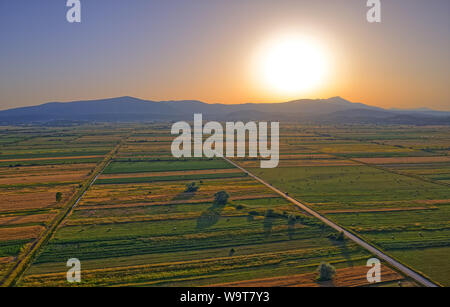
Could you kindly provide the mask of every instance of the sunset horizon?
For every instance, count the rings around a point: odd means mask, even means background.
[[[2,28],[9,28],[0,39],[4,50],[0,60],[4,72],[0,84],[0,110],[35,105],[50,101],[74,101],[127,95],[154,100],[176,100],[193,99],[214,103],[236,104],[250,102],[266,103],[340,96],[346,99],[384,108],[412,109],[425,107],[438,110],[448,110],[450,104],[449,77],[450,61],[446,55],[450,49],[448,38],[450,26],[446,13],[450,10],[449,1],[435,1],[431,4],[416,0],[383,3],[383,19],[381,23],[370,23],[365,20],[368,9],[365,2],[356,0],[343,2],[332,0],[317,2],[284,0],[276,4],[266,0],[259,3],[217,0],[189,5],[184,2],[169,4],[158,1],[153,3],[140,1],[126,8],[117,0],[108,1],[108,7],[87,1],[82,8],[83,18],[80,23],[65,23],[66,7],[46,0],[38,3],[19,1],[1,3],[2,12],[9,12],[0,21]],[[175,6],[180,13],[175,17],[173,10]],[[46,12],[42,14],[32,14],[37,11]],[[14,21],[14,16],[22,16]]]

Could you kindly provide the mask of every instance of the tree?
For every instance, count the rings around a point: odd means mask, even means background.
[[[337,241],[345,241],[345,236],[343,232],[341,231],[342,232],[337,233],[339,234],[333,233],[327,236],[330,239]]]
[[[185,192],[187,193],[191,193],[196,192],[199,188],[199,187],[196,182],[192,182],[188,184],[186,184],[186,187]]]
[[[55,196],[56,200],[56,202],[60,202],[62,198],[62,193],[61,192],[57,192]]]
[[[318,275],[317,280],[320,281],[327,281],[332,280],[336,272],[336,271],[334,267],[328,263],[321,263],[318,268]]]
[[[225,191],[220,191],[216,193],[215,192],[214,199],[215,197],[214,204],[223,206],[227,204],[229,198],[229,194]]]

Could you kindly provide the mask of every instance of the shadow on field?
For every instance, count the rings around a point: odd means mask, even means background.
[[[331,280],[327,281],[317,281],[316,284],[320,287],[336,287],[335,282],[334,284],[334,280]]]
[[[353,267],[353,263],[350,256],[351,252],[348,247],[347,245],[347,241],[346,240],[342,241],[338,241],[333,239],[329,239],[330,241],[334,246],[339,248],[342,254],[346,260],[349,267]]]
[[[183,200],[188,200],[192,199],[195,195],[197,193],[193,192],[182,192],[178,194],[172,199],[172,201]]]
[[[288,225],[288,229],[287,231],[289,240],[292,240],[294,238],[295,232],[295,225]]]
[[[219,205],[213,204],[212,206],[202,213],[200,217],[197,220],[197,229],[204,229],[210,227],[214,225],[219,221],[221,214],[222,211],[225,206],[226,205]]]
[[[274,219],[275,221],[275,218],[270,216],[266,216],[264,219],[263,226],[264,234],[265,238],[267,238],[271,235]]]

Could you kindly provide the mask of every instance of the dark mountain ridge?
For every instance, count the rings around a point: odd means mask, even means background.
[[[334,97],[327,99],[303,99],[280,103],[250,103],[230,105],[224,104],[209,104],[194,100],[172,101],[152,101],[126,96],[114,98],[95,100],[67,102],[51,102],[36,106],[11,109],[0,112],[0,123],[4,124],[45,123],[56,121],[123,122],[169,121],[182,120],[193,120],[193,113],[202,113],[205,120],[231,120],[235,121],[262,120],[339,123],[404,124],[429,125],[450,123],[450,112],[441,112],[428,109],[400,110],[394,109],[388,110],[359,103],[354,103],[339,97]]]

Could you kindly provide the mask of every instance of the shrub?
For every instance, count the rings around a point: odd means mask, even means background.
[[[61,192],[57,192],[55,196],[56,202],[60,202],[62,199],[62,193]]]
[[[229,194],[225,191],[220,191],[216,193],[215,192],[214,199],[214,204],[219,205],[226,205],[228,201],[229,197]]]
[[[321,263],[318,268],[318,275],[317,280],[320,281],[327,281],[332,280],[336,272],[335,268],[331,265],[328,263]]]
[[[196,182],[192,182],[188,184],[186,184],[186,187],[185,192],[188,193],[196,192],[199,188],[199,187]]]
[[[343,232],[341,232],[337,234],[335,233],[331,234],[327,236],[328,238],[336,241],[343,241],[345,240],[345,236]]]

